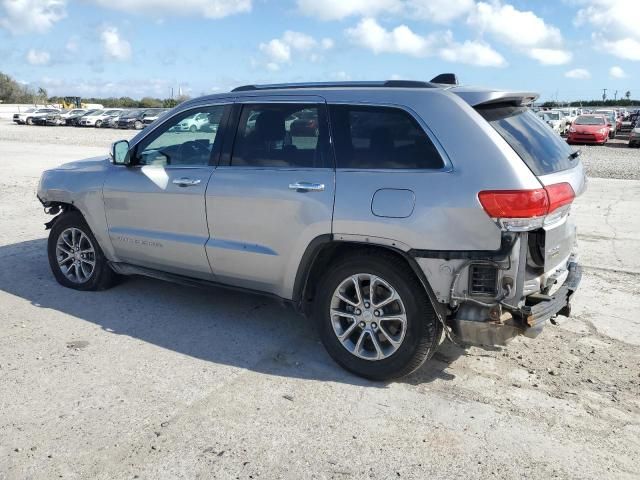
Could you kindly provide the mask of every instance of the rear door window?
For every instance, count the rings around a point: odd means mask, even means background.
[[[338,168],[371,169],[440,169],[444,167],[444,163],[437,149],[417,121],[407,112],[399,108],[378,106],[342,105],[329,105],[330,117]]]
[[[535,175],[541,176],[572,168],[576,165],[576,160],[571,158],[573,151],[571,147],[543,121],[538,117],[527,107],[503,106],[480,106],[475,108],[504,139],[528,166]]]
[[[320,104],[267,103],[263,104],[243,104],[231,160],[231,166],[273,168],[328,168],[332,167],[328,143],[328,130],[324,105]]]

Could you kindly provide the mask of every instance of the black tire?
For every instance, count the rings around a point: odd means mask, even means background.
[[[141,130],[143,128],[143,124],[142,122],[138,120],[139,121],[135,121],[134,126],[135,129],[137,130]]]
[[[83,291],[91,291],[104,290],[109,288],[115,284],[117,280],[117,275],[109,266],[102,250],[86,222],[80,213],[76,211],[70,211],[61,214],[60,218],[55,222],[50,232],[48,242],[48,256],[50,267],[54,276],[58,282],[65,287]],[[85,281],[81,283],[72,281],[66,277],[58,263],[56,256],[56,245],[61,233],[70,228],[74,228],[79,230],[88,237],[94,249],[95,253],[94,257],[95,265],[94,269],[89,278]]]
[[[101,120],[97,120],[95,123],[95,127],[98,128],[100,128],[102,124],[102,121]]]
[[[195,125],[191,125],[193,126],[190,126],[189,130],[191,133],[195,133],[197,131],[197,127]]]
[[[25,123],[28,125],[33,125],[33,119],[30,117],[27,118]]]
[[[388,380],[408,375],[416,370],[436,352],[441,331],[441,326],[427,294],[410,268],[402,258],[376,253],[351,254],[332,263],[318,285],[313,306],[313,319],[320,338],[331,357],[345,369],[359,376],[376,381]],[[335,291],[344,280],[359,273],[372,274],[383,279],[396,290],[404,305],[407,320],[404,338],[396,351],[386,358],[379,360],[366,360],[355,355],[345,348],[334,331],[330,314],[331,302]]]

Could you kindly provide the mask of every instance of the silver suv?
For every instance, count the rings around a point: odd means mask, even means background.
[[[110,158],[101,157],[75,162],[43,173],[37,195],[52,218],[47,255],[54,275],[60,284],[82,291],[110,288],[121,275],[137,274],[193,285],[217,285],[240,288],[285,299],[311,318],[330,355],[347,370],[371,379],[388,379],[409,374],[429,359],[446,335],[465,343],[502,344],[517,334],[536,336],[549,318],[570,313],[570,299],[579,282],[581,270],[575,259],[575,228],[570,215],[571,203],[585,190],[585,173],[577,154],[526,106],[536,98],[536,94],[476,89],[434,82],[387,81],[338,84],[297,84],[239,87],[231,92],[186,101],[132,139],[113,144]],[[180,128],[198,117],[198,129]],[[445,75],[439,81],[456,83]]]

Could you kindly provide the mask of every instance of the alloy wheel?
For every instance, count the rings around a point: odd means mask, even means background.
[[[357,357],[363,359],[373,361],[386,359],[395,353],[402,344],[405,337],[407,326],[407,318],[404,303],[395,289],[381,277],[366,273],[359,273],[344,279],[338,286],[332,296],[329,313],[334,333],[344,348]]]
[[[61,232],[56,243],[56,257],[60,270],[69,281],[79,284],[87,282],[94,273],[96,262],[96,255],[94,247],[88,236],[78,228],[70,227]]]

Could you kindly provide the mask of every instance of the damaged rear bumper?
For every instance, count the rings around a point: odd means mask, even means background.
[[[469,320],[454,318],[452,324],[454,332],[461,341],[468,343],[486,345],[504,345],[512,338],[520,334],[534,338],[542,331],[546,321],[558,315],[569,316],[571,311],[571,300],[580,283],[582,275],[582,267],[576,262],[571,262],[567,265],[568,274],[563,284],[551,295],[537,294],[528,296],[523,306],[506,310],[496,321],[485,321]]]

